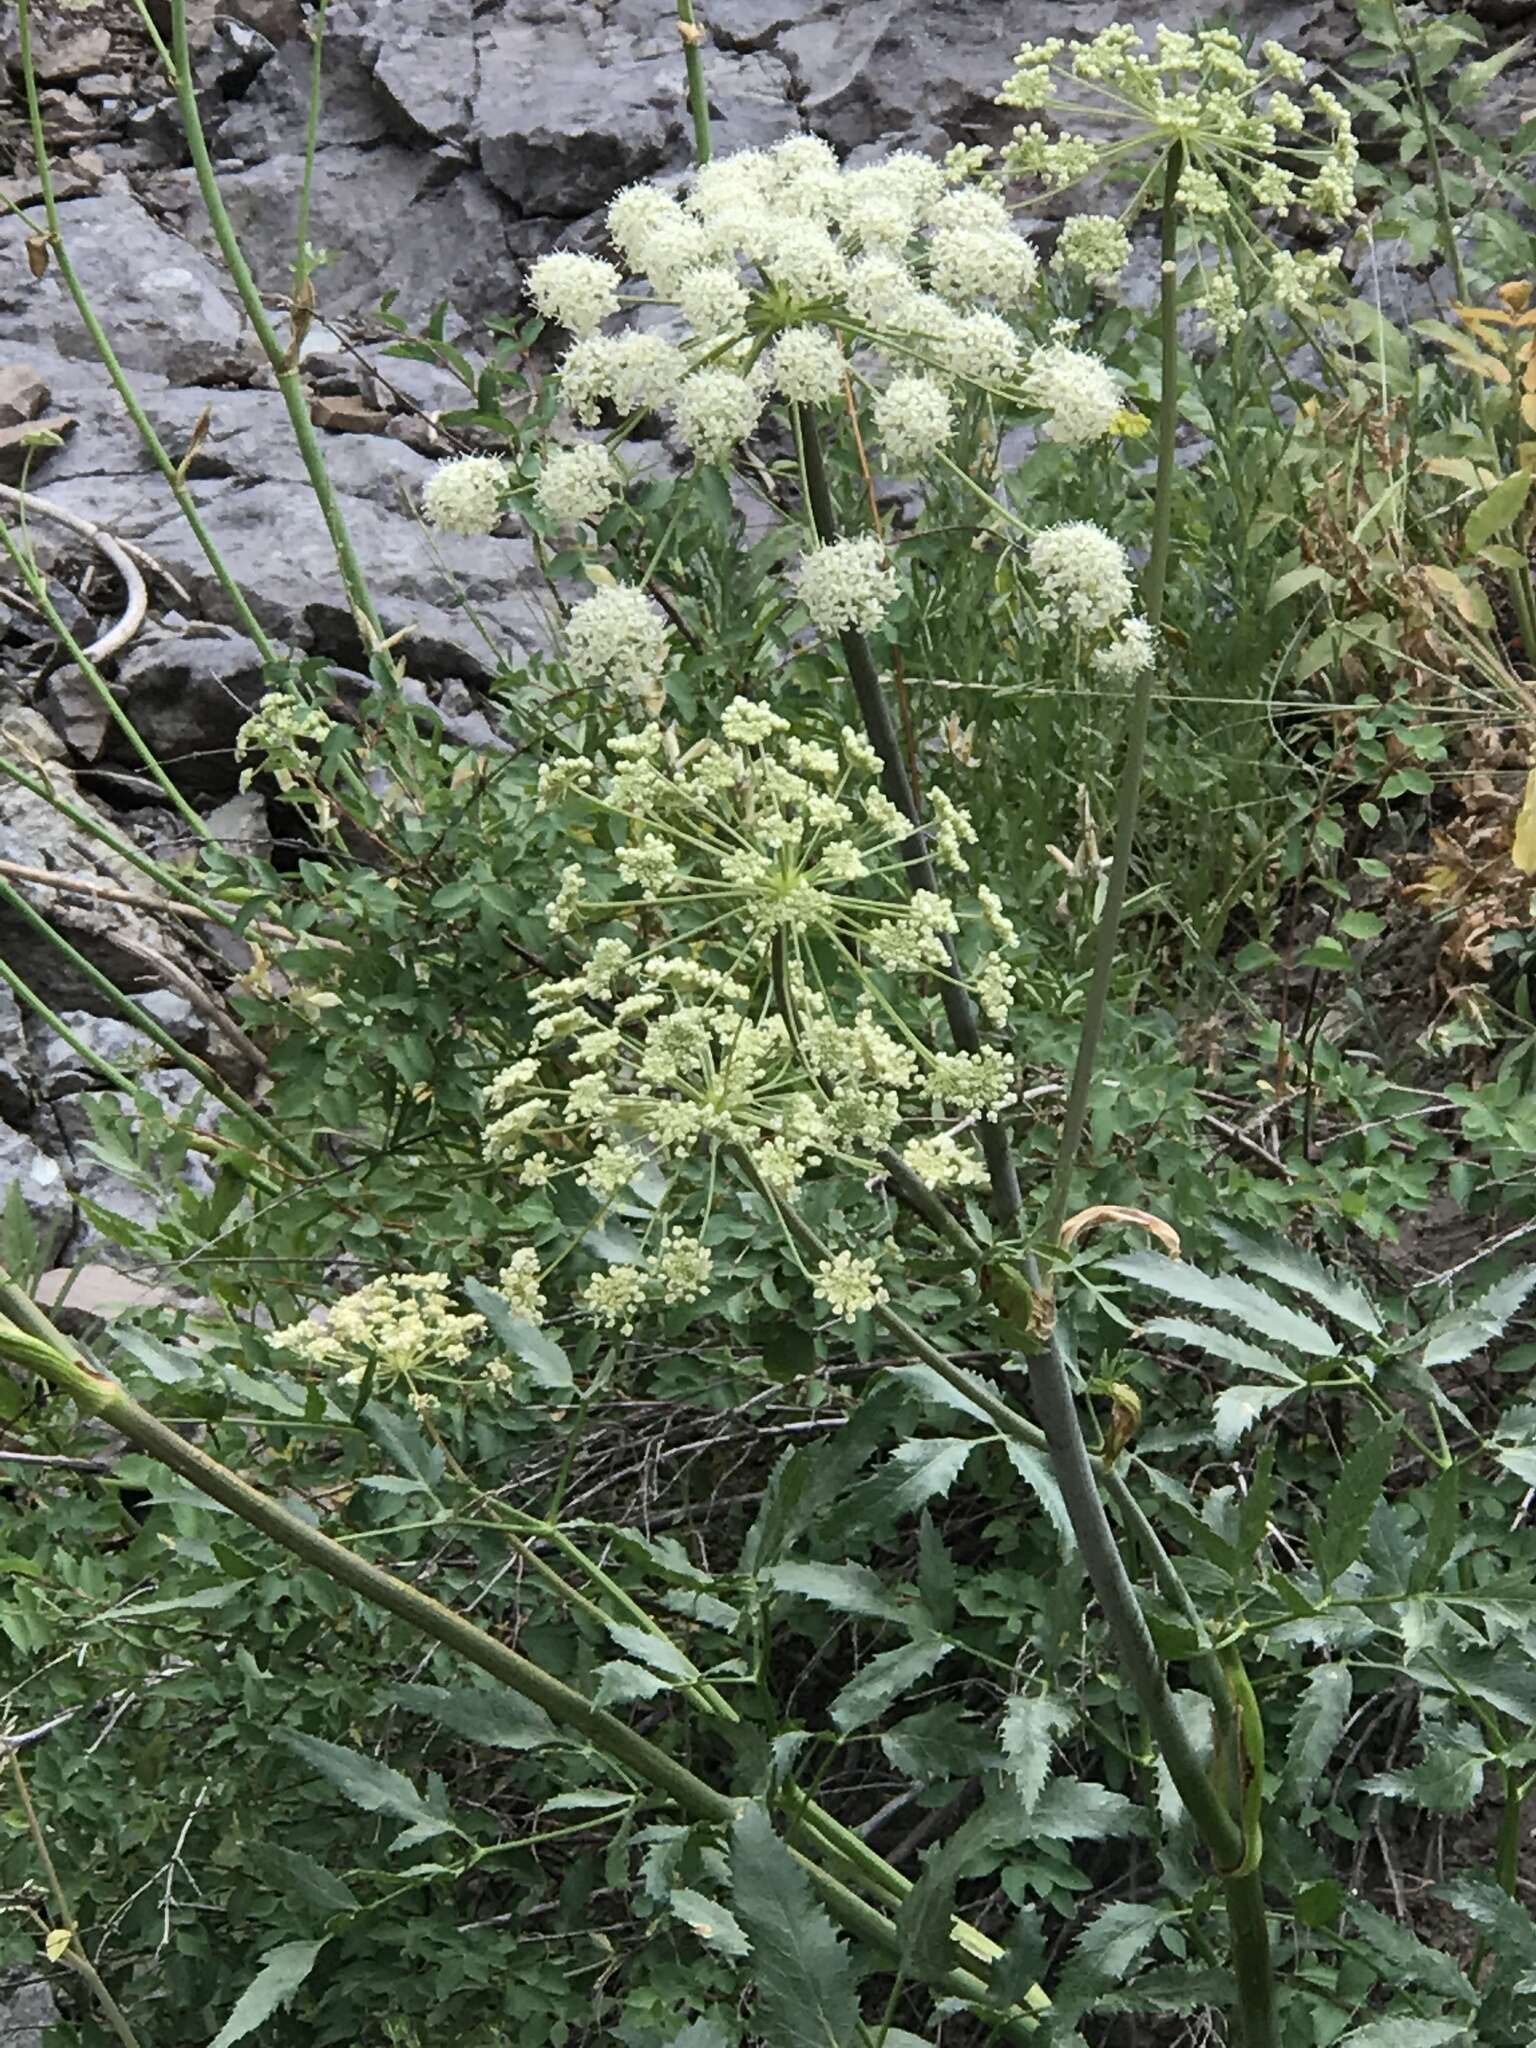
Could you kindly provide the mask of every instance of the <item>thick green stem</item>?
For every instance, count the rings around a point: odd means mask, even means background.
[[[227,567],[204,523],[182,473],[165,448],[129,381],[76,273],[65,240],[54,188],[32,56],[31,31],[31,0],[17,0],[21,65],[28,119],[51,254],[93,346],[144,445],[165,480],[189,528],[229,600],[242,631],[254,642],[266,662],[276,661],[277,654],[239,585]]]
[[[695,138],[695,162],[701,166],[712,159],[712,133],[701,48],[703,32],[696,20],[693,0],[676,0],[679,35],[683,46],[688,96]]]
[[[1226,1882],[1224,1889],[1230,1935],[1231,1963],[1236,1986],[1236,2009],[1238,2048],[1279,2048],[1279,2027],[1271,1947],[1264,1903],[1262,1873],[1257,1870]]]
[[[839,636],[853,691],[867,737],[880,760],[883,791],[915,828],[902,853],[914,887],[941,893],[895,723],[866,637],[850,628]],[[829,545],[841,537],[836,512],[817,436],[816,417],[805,407],[796,407],[794,419],[813,527],[820,545]],[[990,1179],[996,1220],[1006,1227],[1020,1211],[1021,1194],[1006,1134],[999,1124],[983,1121],[979,1134]],[[952,941],[944,938],[949,967],[939,990],[951,1034],[958,1049],[971,1054],[981,1049],[980,1029]]]
[[[18,1286],[0,1279],[0,1354],[34,1370],[145,1453],[299,1559],[540,1707],[556,1724],[579,1735],[602,1754],[702,1822],[729,1827],[740,1801],[718,1791],[646,1738],[471,1622],[304,1522],[154,1417],[62,1335]],[[895,1961],[906,1947],[896,1925],[838,1879],[798,1852],[797,1860],[831,1912],[844,1928]],[[975,2007],[988,2005],[987,1984],[968,1969],[955,1968],[938,1980],[950,1994]],[[1020,2012],[1004,2025],[1007,2038],[1024,2041],[1034,2022]]]
[[[1095,938],[1089,989],[1042,1234],[1044,1243],[1054,1244],[1070,1207],[1072,1185],[1089,1109],[1096,1064],[1106,1018],[1129,879],[1151,709],[1158,673],[1155,662],[1137,677],[1133,692],[1117,799],[1113,858]],[[1160,623],[1171,541],[1172,498],[1176,469],[1179,371],[1177,309],[1177,193],[1183,165],[1183,146],[1175,144],[1168,156],[1162,213],[1161,325],[1162,379],[1152,541],[1144,583],[1144,613],[1154,629]]]

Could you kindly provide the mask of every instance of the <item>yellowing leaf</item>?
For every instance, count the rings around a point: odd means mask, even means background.
[[[1474,553],[1497,533],[1511,526],[1519,517],[1531,489],[1531,473],[1518,471],[1499,481],[1467,517],[1464,532],[1465,546]]]
[[[1521,873],[1528,875],[1536,874],[1536,768],[1529,773],[1520,811],[1517,816],[1512,850],[1512,860]]]
[[[66,1927],[55,1927],[48,1932],[45,1942],[45,1953],[50,1961],[59,1962],[71,1947],[73,1938],[72,1931]]]
[[[1455,572],[1437,564],[1424,564],[1420,570],[1426,581],[1452,603],[1461,617],[1471,624],[1485,628],[1493,624],[1492,612],[1486,598],[1478,585],[1465,583]]]

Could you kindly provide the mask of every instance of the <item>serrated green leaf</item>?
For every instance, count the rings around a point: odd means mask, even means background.
[[[1304,1385],[1304,1378],[1274,1353],[1218,1326],[1198,1323],[1182,1317],[1158,1317],[1143,1325],[1143,1335],[1165,1337],[1180,1345],[1250,1372],[1262,1372],[1291,1386]]]
[[[533,1749],[558,1740],[558,1729],[542,1709],[506,1690],[496,1692],[477,1687],[446,1688],[422,1684],[400,1684],[392,1687],[390,1697],[397,1703],[438,1723],[441,1727],[477,1745],[513,1751]]]
[[[611,1621],[606,1625],[614,1642],[631,1656],[671,1679],[687,1682],[695,1680],[699,1675],[695,1666],[670,1640],[638,1626]]]
[[[886,1590],[876,1573],[863,1566],[812,1563],[775,1565],[763,1577],[776,1590],[819,1602],[839,1612],[877,1619],[902,1619],[905,1610]]]
[[[1120,1901],[1103,1908],[1078,1939],[1066,1969],[1053,1992],[1053,2024],[1074,2020],[1096,2002],[1100,1992],[1122,1982],[1162,1927],[1179,1916],[1176,1906]]]
[[[1267,1413],[1294,1395],[1296,1388],[1249,1384],[1226,1388],[1218,1397],[1213,1408],[1213,1437],[1216,1448],[1223,1452],[1233,1449],[1246,1433]]]
[[[1065,1701],[1047,1696],[1014,1695],[1005,1706],[999,1730],[999,1743],[1015,1788],[1026,1813],[1033,1808],[1050,1775],[1057,1740],[1071,1725],[1075,1715]]]
[[[1005,1451],[1010,1463],[1035,1496],[1055,1531],[1063,1558],[1072,1554],[1076,1541],[1068,1508],[1045,1453],[1009,1438],[1005,1443]]]
[[[1448,2044],[1468,2042],[1468,2027],[1459,2021],[1429,2020],[1401,2017],[1387,2017],[1351,2030],[1337,2041],[1336,2048],[1448,2048]]]
[[[513,1313],[506,1298],[473,1279],[467,1279],[464,1284],[466,1295],[487,1321],[498,1340],[516,1359],[528,1366],[536,1383],[547,1390],[558,1392],[570,1391],[574,1385],[574,1376],[567,1354],[545,1331]]]
[[[671,1891],[668,1902],[671,1911],[696,1937],[721,1953],[734,1958],[744,1957],[751,1951],[751,1943],[733,1913],[724,1906],[687,1887],[677,1887]]]
[[[1337,1356],[1339,1345],[1321,1325],[1278,1302],[1269,1294],[1234,1275],[1210,1275],[1193,1266],[1147,1250],[1113,1256],[1104,1262],[1109,1269],[1168,1295],[1217,1313],[1230,1315],[1272,1342],[1290,1346],[1312,1357]]]
[[[752,1946],[751,1972],[757,1992],[752,2029],[767,2048],[844,2048],[853,2040],[859,2016],[856,1983],[851,1959],[797,1864],[775,1834],[766,1812],[756,1804],[746,1807],[732,1829],[731,1868],[734,1910]]]
[[[289,1942],[267,1951],[257,1974],[241,1996],[209,2048],[228,2048],[246,2037],[289,2002],[308,1977],[327,1940]]]
[[[350,1749],[295,1731],[279,1728],[276,1738],[364,1811],[388,1813],[429,1831],[429,1835],[416,1834],[417,1841],[453,1829],[453,1823],[430,1809],[408,1778],[390,1767]]]
[[[933,1672],[955,1646],[937,1637],[910,1642],[871,1658],[836,1696],[830,1709],[833,1722],[845,1735],[879,1717],[894,1701]]]
[[[242,1859],[261,1882],[280,1894],[328,1915],[359,1910],[359,1902],[347,1884],[308,1854],[269,1843],[251,1842],[242,1849]]]
[[[1143,1831],[1145,1822],[1139,1806],[1129,1798],[1098,1785],[1059,1776],[1048,1783],[1025,1823],[1028,1838],[1045,1841],[1097,1840],[1116,1835]]]
[[[915,1512],[932,1499],[947,1495],[977,1445],[977,1439],[920,1439],[897,1446],[884,1472],[893,1481],[886,1499],[898,1512]]]
[[[1353,1679],[1348,1665],[1331,1661],[1314,1668],[1297,1707],[1289,1733],[1281,1784],[1297,1806],[1309,1803],[1314,1788],[1333,1753],[1349,1714],[1353,1693]]]
[[[597,1668],[597,1687],[593,1700],[600,1708],[652,1699],[671,1689],[676,1681],[652,1669],[626,1660],[619,1659],[606,1662]]]
[[[1460,1816],[1469,1812],[1480,1794],[1487,1757],[1444,1743],[1419,1762],[1407,1768],[1379,1773],[1363,1781],[1361,1788],[1364,1793],[1396,1799],[1429,1812]]]
[[[1536,1265],[1525,1265],[1492,1286],[1467,1308],[1450,1313],[1432,1325],[1420,1360],[1427,1369],[1462,1361],[1473,1356],[1502,1337],[1510,1321],[1536,1287]]]
[[[1363,1290],[1354,1282],[1328,1268],[1313,1257],[1283,1243],[1256,1241],[1229,1227],[1218,1223],[1215,1234],[1243,1263],[1264,1276],[1309,1296],[1347,1325],[1367,1335],[1380,1335],[1383,1327],[1379,1313]]]
[[[1385,1424],[1347,1459],[1329,1490],[1324,1525],[1314,1550],[1314,1560],[1324,1584],[1331,1585],[1360,1555],[1371,1516],[1382,1493],[1395,1453],[1399,1425],[1395,1418]]]
[[[1368,1945],[1391,1966],[1393,1983],[1422,1985],[1438,1998],[1474,2003],[1474,1988],[1452,1956],[1421,1941],[1413,1931],[1361,1897],[1351,1896],[1346,1904],[1348,1912]]]

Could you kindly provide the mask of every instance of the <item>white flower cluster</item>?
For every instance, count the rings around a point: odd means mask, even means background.
[[[271,1343],[307,1365],[335,1373],[342,1384],[358,1385],[371,1373],[375,1389],[382,1394],[401,1386],[417,1414],[429,1414],[440,1404],[433,1385],[463,1384],[452,1369],[464,1365],[487,1332],[484,1317],[453,1311],[450,1281],[442,1273],[383,1275],[329,1306],[325,1322],[307,1321],[272,1332]]]
[[[871,535],[814,547],[802,557],[797,577],[798,595],[814,625],[826,635],[852,630],[869,634],[881,628],[900,591],[896,575],[887,563],[881,542]]]
[[[572,975],[539,987],[530,1051],[495,1077],[485,1096],[484,1155],[520,1188],[571,1181],[602,1209],[652,1166],[674,1179],[721,1148],[745,1158],[775,1195],[790,1196],[806,1174],[832,1157],[867,1167],[908,1129],[938,1187],[974,1184],[973,1140],[914,1138],[942,1116],[967,1122],[997,1114],[1013,1091],[1012,1060],[998,1047],[969,1054],[930,1052],[922,1032],[893,1026],[897,998],[905,1015],[934,1004],[933,979],[958,973],[961,944],[988,1020],[1003,1026],[1014,973],[1003,952],[1015,938],[990,890],[976,890],[979,910],[933,891],[909,890],[901,853],[911,826],[879,788],[877,759],[866,741],[846,729],[835,745],[798,738],[771,708],[739,698],[723,713],[720,736],[680,753],[656,725],[612,743],[608,758],[577,757],[545,766],[541,800],[603,826],[591,841],[622,840],[609,865],[567,868],[549,916],[583,963]],[[582,1300],[604,1325],[626,1330],[649,1301],[687,1302],[708,1286],[712,1261],[702,1242],[674,1228],[640,1263],[593,1274]],[[933,806],[936,853],[963,878],[974,827],[963,807],[946,798]]]
[[[1155,638],[1146,620],[1130,616],[1134,599],[1129,563],[1121,544],[1092,522],[1070,522],[1044,530],[1029,544],[1029,565],[1045,591],[1047,602],[1039,617],[1046,631],[1068,628],[1100,642],[1093,655],[1094,669],[1107,680],[1125,684],[1152,667],[1156,658]]]
[[[649,712],[658,711],[663,701],[661,687],[670,652],[670,633],[660,608],[642,590],[613,583],[573,608],[566,626],[567,660],[574,675],[592,686],[610,686],[633,697]]]
[[[878,1264],[872,1259],[853,1255],[845,1249],[819,1264],[813,1286],[815,1296],[826,1303],[840,1319],[848,1323],[856,1322],[859,1315],[887,1301],[890,1294],[880,1278]]]
[[[1054,341],[1035,353],[1024,374],[1023,389],[1028,399],[1048,414],[1046,432],[1049,439],[1072,446],[1081,446],[1109,435],[1125,411],[1123,380],[1097,356]]]
[[[561,253],[534,267],[529,287],[538,309],[577,337],[561,366],[564,397],[576,420],[592,425],[609,403],[621,417],[655,409],[670,413],[681,438],[700,463],[726,462],[755,429],[767,403],[839,406],[853,387],[881,390],[894,376],[909,388],[886,409],[880,430],[891,459],[919,461],[949,438],[948,390],[963,382],[1015,392],[1026,353],[1007,317],[1028,302],[1038,280],[1038,260],[998,196],[975,181],[913,152],[845,171],[826,142],[798,135],[768,150],[746,150],[703,165],[683,198],[649,184],[629,187],[610,204],[607,228],[626,269],[650,298],[676,307],[688,329],[680,343],[654,333],[604,334],[596,331],[619,303],[620,270],[600,259]]]
[[[471,455],[438,463],[423,489],[422,509],[425,520],[437,530],[463,536],[484,536],[494,531],[502,516],[503,499],[509,480],[506,464],[496,457]]]
[[[1325,222],[1344,222],[1354,209],[1358,147],[1348,111],[1334,94],[1314,83],[1303,100],[1287,89],[1305,84],[1305,65],[1297,55],[1270,39],[1251,62],[1236,34],[1216,28],[1193,34],[1159,27],[1147,42],[1137,28],[1120,24],[1072,44],[1058,37],[1023,46],[999,103],[1025,112],[1063,103],[1089,115],[1094,133],[1050,132],[1039,121],[1018,127],[1003,160],[1013,175],[1039,177],[1058,190],[1096,173],[1134,183],[1133,207],[1156,200],[1161,190],[1160,166],[1176,145],[1182,151],[1179,204],[1192,222],[1224,244],[1237,237],[1251,212],[1305,209]],[[1091,216],[1063,231],[1057,260],[1100,282],[1123,267],[1118,223]],[[1236,280],[1225,261],[1213,271],[1222,282],[1207,310],[1208,325],[1223,339],[1242,323],[1233,307]],[[1280,264],[1262,296],[1283,309],[1298,310],[1296,276]],[[1315,272],[1306,279],[1308,304],[1319,280]]]
[[[609,451],[598,443],[586,443],[554,450],[547,455],[533,493],[539,511],[556,526],[575,526],[599,522],[623,488],[623,477]]]

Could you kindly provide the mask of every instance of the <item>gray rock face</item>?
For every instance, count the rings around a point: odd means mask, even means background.
[[[66,202],[60,209],[66,239],[77,272],[98,313],[109,325],[118,354],[128,370],[157,372],[176,384],[213,383],[247,374],[252,362],[241,316],[213,264],[182,240],[157,224],[137,199],[115,181],[98,196]],[[0,215],[0,326],[9,344],[23,350],[39,345],[76,360],[93,354],[91,343],[55,265],[39,280],[31,276],[24,253],[25,225],[12,214]]]
[[[266,688],[260,652],[252,642],[238,635],[213,637],[176,635],[141,639],[129,649],[118,670],[117,693],[142,737],[180,789],[191,796],[226,796],[236,792],[240,773],[234,750],[236,736]],[[133,759],[125,739],[114,725],[108,732],[107,758],[127,764]]]
[[[11,1189],[16,1189],[37,1233],[40,1254],[45,1264],[51,1263],[70,1233],[74,1218],[73,1202],[61,1166],[23,1134],[6,1125],[0,1125],[0,1206],[9,1201]]]
[[[0,988],[0,1119],[13,1123],[23,1122],[30,1112],[35,1080],[20,1007],[10,988]]]
[[[17,891],[93,966],[123,988],[138,991],[158,986],[157,963],[190,964],[177,940],[126,905],[100,896],[17,880]],[[0,814],[0,857],[24,867],[127,890],[143,888],[142,875],[41,798],[14,784],[8,784]],[[0,949],[10,966],[58,1008],[104,1009],[108,1001],[69,959],[16,913],[0,907]],[[77,809],[111,822],[102,808],[80,789],[56,757],[61,750],[53,733],[36,714],[13,710],[0,721],[0,744],[46,779]]]
[[[481,47],[474,120],[484,174],[520,215],[577,219],[603,204],[620,186],[663,169],[684,146],[687,128],[680,53],[620,32],[591,33],[573,10],[540,8],[535,18],[517,18],[509,11],[494,19]]]
[[[57,2026],[59,2019],[58,2007],[47,1981],[26,1969],[9,1972],[0,1986],[0,2039],[7,2048],[43,2048],[48,2028]]]

